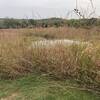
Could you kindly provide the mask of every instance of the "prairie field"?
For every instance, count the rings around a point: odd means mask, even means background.
[[[63,27],[50,27],[48,28],[36,28],[28,29],[30,28],[20,29],[0,29],[0,83],[0,100],[100,100],[100,27],[86,28]],[[54,42],[56,41],[61,41],[59,42]],[[64,41],[65,39],[66,43]]]

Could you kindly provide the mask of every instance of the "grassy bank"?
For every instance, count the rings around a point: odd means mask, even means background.
[[[72,81],[59,81],[51,79],[51,78],[38,75],[39,76],[33,75],[29,75],[29,76],[19,79],[12,81],[4,80],[6,81],[0,81],[0,100],[100,100],[100,98],[99,94],[97,94],[93,91],[86,90],[81,88],[76,84]]]

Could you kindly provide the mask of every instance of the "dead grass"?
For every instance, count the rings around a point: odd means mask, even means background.
[[[70,39],[72,39],[86,41],[97,40],[95,41],[100,40],[100,36],[99,32],[100,34],[100,29],[97,27],[96,27],[89,29],[78,28],[68,27],[63,27],[55,28],[51,27],[53,28],[39,28],[29,29],[19,30],[22,32],[28,35],[30,35],[28,34],[33,35],[38,37],[42,37],[46,39],[67,39],[65,38]]]
[[[51,76],[55,77],[59,79],[63,79],[72,78],[83,84],[86,84],[87,86],[100,87],[100,45],[98,44],[100,37],[99,33],[99,29],[94,28],[89,30],[85,29],[81,29],[69,28],[62,27],[60,28],[49,28],[45,29],[41,28],[37,29],[38,28],[32,29],[27,29],[11,30],[13,29],[7,30],[0,30],[0,78],[4,79],[4,78],[8,79],[8,78],[12,79],[16,78],[20,76],[26,75],[30,73],[44,73]],[[89,41],[94,45],[89,46],[83,45],[72,45],[68,47],[67,46],[63,46],[59,44],[53,47],[44,48],[46,47],[41,48],[37,47],[28,49],[28,48],[33,39],[34,41],[34,37],[40,38],[41,37],[45,39],[57,39],[62,38],[75,39],[87,41]]]
[[[45,48],[46,47],[41,48],[37,47],[32,50],[33,51],[31,55],[33,57],[31,62],[33,63],[33,66],[36,72],[37,71],[39,73],[45,73],[52,76],[57,78],[60,79],[72,78],[79,81],[84,84],[85,83],[89,85],[93,83],[93,84],[98,83],[99,85],[100,79],[99,80],[100,75],[100,71],[99,67],[97,63],[95,63],[100,56],[100,53],[97,59],[97,50],[94,48],[90,50],[88,46],[82,45],[74,45],[66,47],[65,47],[61,45],[56,45],[55,47],[51,47]]]
[[[26,29],[1,29],[0,32],[0,37],[1,37],[5,36],[4,37],[8,36],[6,37],[11,37],[13,38],[17,36],[19,36],[23,34],[26,36],[32,36],[41,37],[45,39],[67,39],[65,38],[69,39],[73,39],[87,41],[96,40],[96,41],[98,40],[99,42],[100,38],[100,28],[98,27],[96,27],[88,29],[80,28],[66,27],[62,27],[56,28],[53,27],[49,28],[42,28]],[[1,39],[3,38],[0,38]]]

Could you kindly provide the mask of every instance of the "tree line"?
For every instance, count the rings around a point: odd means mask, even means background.
[[[73,27],[79,28],[77,27],[87,27],[96,26],[100,26],[100,19],[95,18],[87,19],[70,19],[70,20],[58,18],[41,19],[40,20],[28,19],[19,19],[7,18],[3,18],[5,19],[0,19],[0,29],[4,29],[15,28],[27,28],[42,27],[46,28],[49,27],[60,27],[64,26]]]

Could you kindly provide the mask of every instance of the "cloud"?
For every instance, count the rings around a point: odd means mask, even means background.
[[[56,16],[54,17],[58,16],[56,17],[61,16],[65,16],[67,12],[73,10],[75,7],[75,0],[0,0],[0,17],[7,17],[5,16],[12,17],[19,17],[19,18],[24,16],[25,14],[29,16],[31,16],[32,11],[34,11],[34,13],[38,13],[37,12],[43,17],[47,17]],[[78,7],[79,9],[84,8],[82,9],[86,8],[85,9],[91,5],[89,5],[90,1],[88,0],[78,0]],[[99,14],[100,9],[99,4],[100,4],[100,0],[93,0],[94,2],[94,4],[96,8],[97,13]]]

